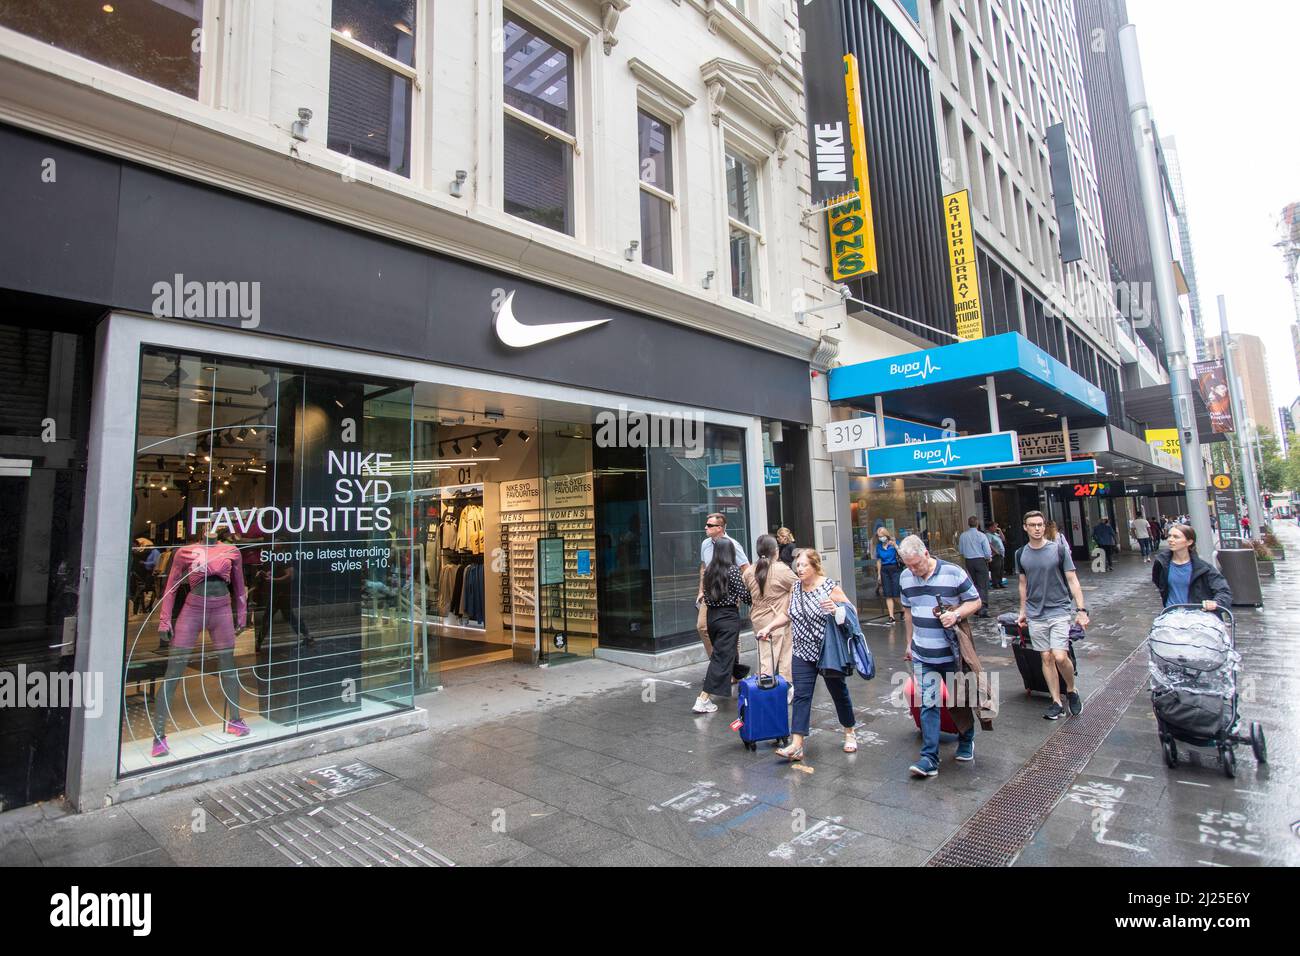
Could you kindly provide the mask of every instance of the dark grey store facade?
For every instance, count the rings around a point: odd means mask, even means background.
[[[589,655],[653,662],[696,641],[693,600],[704,514],[721,510],[742,542],[783,523],[812,538],[806,428],[811,421],[809,363],[0,125],[0,299],[6,307],[0,335],[16,364],[0,424],[11,534],[0,547],[0,668],[102,679],[99,708],[53,706],[1,711],[0,810],[60,794],[82,809],[317,751],[325,730],[339,747],[422,727],[415,697],[454,663],[430,641],[498,641],[506,656],[550,664]],[[194,619],[180,566],[238,547],[221,611],[236,620]],[[535,571],[513,532],[564,540],[561,589],[516,586]],[[604,323],[527,348],[505,346],[496,333],[505,303],[524,326],[598,319]],[[468,563],[458,607],[435,616],[423,590],[445,560]],[[601,441],[601,423],[636,417],[660,424],[647,441]],[[470,515],[452,548],[432,546],[444,520]],[[507,497],[531,494],[532,514],[507,506]],[[532,624],[521,625],[520,600],[534,602]],[[58,179],[42,180],[51,159]]]

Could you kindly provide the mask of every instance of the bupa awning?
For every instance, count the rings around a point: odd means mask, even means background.
[[[1105,425],[1109,410],[1104,392],[1016,332],[998,335],[861,363],[830,370],[829,395],[831,401],[867,403],[879,395],[886,414],[918,421],[938,423],[951,417],[960,432],[990,432],[989,407],[985,388],[987,377],[993,375],[1000,429],[1025,433],[1042,432],[1061,427],[1060,417],[1068,417],[1071,428]]]

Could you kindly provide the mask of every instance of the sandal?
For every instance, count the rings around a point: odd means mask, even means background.
[[[776,755],[791,762],[802,761],[804,754],[804,749],[802,745],[799,746],[790,746],[776,750]]]
[[[855,733],[854,735],[846,735],[843,747],[844,752],[849,753],[857,753],[858,745]]]

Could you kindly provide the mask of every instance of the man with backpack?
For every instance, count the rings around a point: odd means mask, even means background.
[[[1053,699],[1044,715],[1045,719],[1056,720],[1067,712],[1060,699],[1060,677],[1065,683],[1070,715],[1079,715],[1083,703],[1076,689],[1076,675],[1069,656],[1069,634],[1071,622],[1071,599],[1075,609],[1074,621],[1084,628],[1090,623],[1074,563],[1067,547],[1061,541],[1050,541],[1045,537],[1046,521],[1040,510],[1025,513],[1023,526],[1029,540],[1015,555],[1019,574],[1019,625],[1027,626],[1032,648],[1040,652],[1046,685]]]

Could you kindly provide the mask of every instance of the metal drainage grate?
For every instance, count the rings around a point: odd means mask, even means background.
[[[928,859],[926,866],[1008,866],[1045,820],[1059,799],[1121,718],[1135,694],[1145,683],[1148,673],[1146,641],[1142,642],[1106,680],[1101,689],[1088,700],[1084,713],[1065,722],[1021,768]]]
[[[351,802],[340,805],[321,807],[293,819],[283,819],[257,831],[260,837],[296,866],[395,867],[452,867],[454,863],[413,837]]]
[[[197,802],[214,818],[229,830],[313,808],[327,801],[397,780],[392,774],[360,761],[321,766],[299,776],[280,773],[254,778],[237,778],[226,786],[206,794]]]

